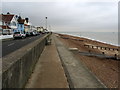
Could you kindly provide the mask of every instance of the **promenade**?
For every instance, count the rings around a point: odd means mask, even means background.
[[[74,57],[73,53],[68,50],[61,41],[57,38],[55,34],[51,35],[52,41],[51,45],[47,45],[41,55],[30,78],[27,83],[25,87],[26,88],[105,88],[105,86],[99,82],[99,81],[80,61],[75,57]]]
[[[67,88],[69,87],[66,76],[65,75],[64,70],[62,66],[61,59],[60,61],[59,55],[57,51],[57,49],[55,45],[55,41],[54,41],[53,37],[51,38],[53,39],[51,45],[46,46],[39,59],[36,65],[32,75],[31,76],[26,86],[26,88]]]

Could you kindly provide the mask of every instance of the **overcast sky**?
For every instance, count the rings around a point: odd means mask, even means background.
[[[71,31],[80,32],[84,31],[93,32],[95,31],[100,32],[114,32],[118,31],[118,9],[118,2],[115,1],[109,2],[110,1],[102,2],[104,0],[99,0],[99,3],[97,0],[91,1],[85,0],[87,1],[82,2],[78,0],[75,2],[67,2],[63,1],[59,2],[58,0],[57,1],[53,1],[49,2],[48,1],[44,2],[6,2],[2,2],[2,13],[5,13],[10,12],[10,13],[19,15],[20,14],[23,18],[27,17],[29,18],[31,23],[36,26],[44,26],[45,28],[45,19],[46,15],[48,17],[47,22],[48,20],[48,27],[50,26],[52,30],[56,32],[56,31],[73,32]]]

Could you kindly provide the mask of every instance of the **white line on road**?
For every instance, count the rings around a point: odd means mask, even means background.
[[[7,46],[11,46],[15,44],[13,43],[12,43]]]

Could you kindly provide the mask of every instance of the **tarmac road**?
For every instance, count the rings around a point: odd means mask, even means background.
[[[42,35],[34,36],[27,37],[24,39],[17,39],[13,40],[5,41],[2,42],[2,57],[4,57],[12,52],[13,52],[22,47],[38,39],[39,38],[43,37],[45,34],[40,34]]]

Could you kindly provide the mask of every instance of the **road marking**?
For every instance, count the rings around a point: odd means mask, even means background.
[[[15,44],[13,43],[12,43],[7,46],[11,46]]]

